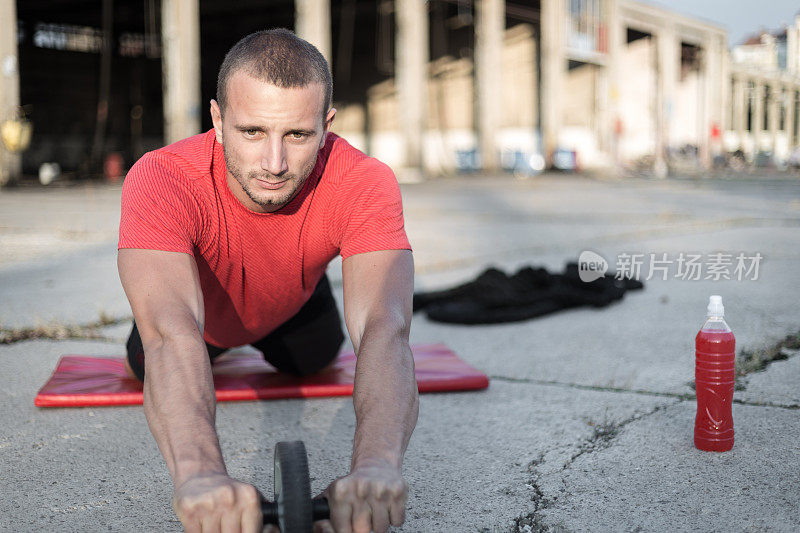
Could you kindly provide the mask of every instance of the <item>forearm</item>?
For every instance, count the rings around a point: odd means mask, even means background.
[[[144,388],[144,409],[152,433],[164,458],[176,488],[188,478],[198,474],[222,474],[226,472],[215,427],[215,398],[210,365],[204,342],[200,336],[186,335],[166,339],[146,348],[146,376]]]
[[[384,461],[399,469],[402,465],[403,457],[418,418],[418,391],[414,371],[413,357],[409,347],[407,329],[376,326],[366,329],[358,346],[358,360],[355,379],[354,402],[357,423],[355,435],[351,469],[373,461]]]

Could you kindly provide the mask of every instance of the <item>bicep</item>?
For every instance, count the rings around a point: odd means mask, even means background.
[[[353,344],[357,346],[368,324],[373,321],[379,321],[406,334],[410,326],[413,290],[413,257],[410,250],[384,250],[353,255],[344,259],[342,269],[343,274],[345,319]]]
[[[145,344],[150,340],[179,335],[196,335],[198,330],[202,336],[204,316],[203,302],[198,273],[194,257],[186,253],[139,249],[120,249],[118,255],[118,266],[120,279],[131,306],[137,326]]]

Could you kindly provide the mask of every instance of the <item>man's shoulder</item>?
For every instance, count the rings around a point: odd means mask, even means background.
[[[354,184],[386,178],[396,179],[390,167],[377,159],[366,154],[353,146],[343,138],[334,133],[329,133],[326,142],[326,148],[328,152],[327,161],[324,172],[326,180],[333,185]]]
[[[213,129],[207,132],[192,136],[147,153],[142,156],[135,166],[142,170],[155,168],[162,169],[173,178],[184,179],[194,181],[210,174],[212,170],[215,140]]]

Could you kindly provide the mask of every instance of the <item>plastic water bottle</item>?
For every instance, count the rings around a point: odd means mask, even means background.
[[[697,412],[695,420],[694,441],[696,447],[701,450],[722,452],[730,450],[734,443],[734,431],[732,413],[732,404],[735,376],[735,340],[734,335],[724,319],[724,309],[721,296],[715,295],[710,297],[708,308],[707,319],[696,337],[695,385],[697,401]]]

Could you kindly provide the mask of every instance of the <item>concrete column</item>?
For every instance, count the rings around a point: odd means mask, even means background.
[[[722,56],[725,46],[722,41],[723,37],[713,34],[705,40],[703,58],[703,82],[704,86],[703,101],[703,110],[700,128],[700,158],[704,165],[710,166],[712,157],[722,151],[721,139],[713,140],[711,136],[712,126],[722,127],[724,107],[724,92],[722,64],[723,60]]]
[[[428,67],[429,57],[427,4],[425,0],[396,0],[396,11],[397,30],[396,37],[396,80],[398,100],[399,122],[401,124],[404,149],[404,166],[407,180],[413,180],[414,174],[418,174],[423,164],[422,141],[426,126],[428,90]]]
[[[16,0],[0,0],[0,124],[9,119],[14,117],[17,109],[20,104],[19,83],[18,49]],[[9,152],[0,140],[0,186],[17,179],[21,172],[21,154]]]
[[[599,149],[610,156],[612,155],[613,131],[609,126],[613,120],[612,86],[615,82],[612,72],[612,62],[610,50],[611,46],[610,29],[613,23],[609,13],[616,12],[616,1],[606,3],[600,23],[605,29],[606,40],[604,50],[605,54],[603,63],[597,71],[597,81],[594,102],[598,119],[593,123],[593,129],[598,141]]]
[[[606,145],[615,166],[620,165],[620,158],[619,149],[621,140],[618,125],[621,120],[620,89],[621,84],[620,75],[620,64],[625,44],[625,26],[620,17],[619,0],[608,0],[606,5],[605,20],[607,31],[607,59],[606,66],[602,69],[607,76],[605,103],[605,112],[601,117],[602,127],[608,140]]]
[[[331,53],[331,27],[330,0],[295,0],[295,31],[297,35],[314,45],[322,54],[330,64],[332,60]]]
[[[733,122],[730,127],[736,134],[739,148],[743,149],[744,144],[746,120],[745,111],[745,80],[740,77],[735,77],[734,82],[732,99],[733,109]]]
[[[727,36],[721,35],[716,37],[716,51],[718,59],[718,67],[717,82],[718,90],[721,95],[714,103],[713,112],[717,118],[711,117],[718,123],[721,133],[719,143],[720,154],[725,151],[724,144],[724,133],[726,130],[726,123],[730,118],[730,111],[733,106],[732,97],[731,72],[730,57],[727,46]]]
[[[798,95],[798,91],[800,91],[800,84],[792,87],[792,102],[794,102],[795,108],[800,108],[800,95]],[[800,121],[796,121],[794,124],[794,130],[793,128],[795,146],[800,146]],[[797,110],[800,112],[800,109]],[[794,113],[791,114],[794,116]]]
[[[166,144],[172,143],[200,132],[201,126],[200,103],[201,94],[200,81],[199,0],[162,0],[162,57],[163,73],[164,135]]]
[[[792,88],[792,96],[791,101],[793,102],[792,113],[794,117],[794,110],[798,107],[800,107],[800,94],[797,93],[800,91],[800,85],[797,85]],[[794,133],[795,145],[800,147],[800,121],[795,122],[793,131]]]
[[[503,92],[502,75],[502,54],[505,26],[505,0],[479,0],[476,4],[476,20],[475,25],[476,37],[475,60],[477,99],[477,121],[480,153],[483,170],[496,171],[499,167],[499,157],[496,141],[496,137],[503,114],[503,99],[497,97]]]
[[[787,142],[789,149],[790,155],[795,145],[794,129],[795,129],[794,119],[795,99],[795,86],[789,85],[783,88],[786,92],[784,97],[785,109],[785,131],[787,138]]]
[[[792,24],[787,29],[787,70],[795,75],[800,74],[800,14],[797,14]]]
[[[679,65],[679,45],[674,26],[670,23],[665,21],[656,34],[657,60],[657,73],[658,77],[657,88],[656,127],[656,147],[654,171],[657,176],[664,177],[667,173],[667,162],[665,158],[671,139],[673,112]]]
[[[782,95],[780,86],[774,83],[770,85],[770,98],[767,104],[769,138],[772,152],[774,158],[777,146],[777,137],[779,129],[779,106]]]
[[[558,142],[558,135],[562,121],[562,103],[564,82],[566,66],[565,43],[565,36],[566,16],[564,0],[541,0],[541,116],[541,126],[545,156],[548,164],[552,166],[552,157]]]
[[[764,112],[764,87],[763,82],[759,79],[754,79],[753,112],[752,121],[751,123],[752,129],[751,133],[753,137],[754,145],[754,156],[756,156],[761,149],[761,142],[764,126],[763,116]]]

